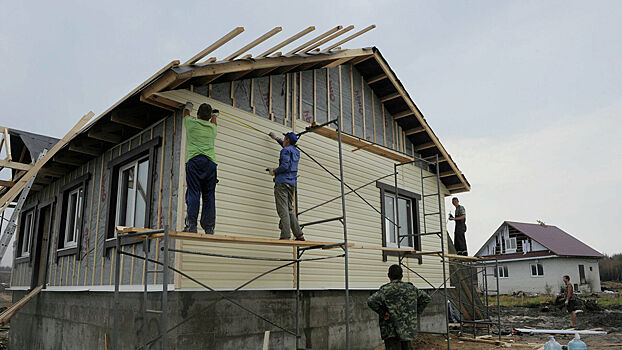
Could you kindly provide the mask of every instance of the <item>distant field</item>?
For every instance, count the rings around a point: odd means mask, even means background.
[[[500,305],[506,307],[533,307],[555,302],[555,296],[540,295],[536,296],[522,296],[500,295]],[[599,306],[606,308],[614,306],[622,306],[622,295],[618,293],[619,294],[600,294],[597,296],[580,296],[584,300],[595,300]],[[496,305],[496,296],[489,296],[489,305]]]

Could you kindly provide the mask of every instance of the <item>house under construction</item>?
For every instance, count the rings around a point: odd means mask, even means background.
[[[340,46],[375,27],[371,26],[347,36],[354,26],[338,26],[314,37],[312,26],[284,39],[275,39],[281,28],[277,27],[223,58],[205,58],[220,47],[233,44],[244,29],[236,28],[186,62],[172,61],[88,124],[89,114],[61,140],[5,128],[4,138],[11,154],[0,165],[12,169],[12,179],[1,182],[3,204],[17,206],[12,283],[15,302],[41,284],[44,288],[11,319],[10,347],[16,349],[106,348],[233,349],[260,348],[269,336],[268,349],[368,349],[380,344],[377,316],[366,305],[367,296],[387,281],[387,268],[396,262],[404,265],[404,278],[424,290],[449,285],[448,250],[443,197],[470,190],[470,186],[376,46],[349,50]],[[188,100],[196,107],[207,102],[220,111],[216,149],[219,182],[216,188],[216,235],[182,233],[185,211],[185,132],[182,121],[182,108]],[[279,241],[272,177],[264,170],[278,163],[280,147],[267,135],[269,131],[298,133],[301,152],[296,207],[307,241]],[[421,318],[421,331],[447,333],[446,290],[433,294],[433,301]],[[36,173],[30,183],[29,172]]]

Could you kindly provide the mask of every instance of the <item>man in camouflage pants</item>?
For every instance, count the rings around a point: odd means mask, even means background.
[[[430,296],[426,293],[417,289],[411,282],[402,282],[403,271],[400,266],[395,264],[389,267],[388,275],[390,282],[380,287],[380,289],[368,298],[368,306],[379,315],[379,321],[381,336],[385,343],[385,350],[411,350],[412,346],[411,341],[416,339],[418,333],[417,322],[420,314],[430,301]]]

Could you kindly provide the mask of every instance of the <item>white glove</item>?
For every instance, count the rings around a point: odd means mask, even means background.
[[[276,140],[278,136],[273,132],[272,131],[268,134],[272,139]]]
[[[188,112],[192,112],[193,107],[193,103],[191,102],[187,102],[184,109],[190,111]]]
[[[565,303],[565,305],[568,305],[568,300],[566,300]]]

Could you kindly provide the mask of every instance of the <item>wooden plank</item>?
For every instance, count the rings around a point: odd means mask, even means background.
[[[235,243],[244,244],[263,245],[295,247],[308,247],[332,245],[340,242],[301,241],[258,238],[238,237],[222,235],[212,235],[174,231],[169,231],[169,237],[175,239],[201,242],[224,243]],[[125,233],[150,231],[151,229],[132,227],[117,226],[116,229],[118,234],[122,236]],[[153,238],[158,238],[165,237],[163,233],[150,235]],[[348,244],[349,247],[354,246],[353,242]],[[134,238],[140,239],[140,236]]]
[[[375,25],[371,25],[347,37],[328,47],[321,51],[322,52],[327,52],[363,34],[375,28],[377,26]]]
[[[328,36],[334,33],[343,28],[341,25],[339,25],[317,36],[301,45],[290,51],[285,54],[286,55],[291,55],[296,53],[310,46]]]
[[[15,162],[8,160],[0,160],[0,168],[8,168],[18,170],[23,170],[27,171],[33,167],[33,165],[24,163]]]
[[[428,142],[426,143],[425,143],[415,146],[415,151],[419,151],[432,148],[437,147],[436,143],[432,142]]]
[[[315,30],[315,26],[310,26],[305,29],[299,32],[287,39],[274,46],[262,53],[257,56],[259,58],[265,57],[284,47],[285,46],[298,39],[314,30]]]
[[[393,115],[393,119],[395,120],[412,115],[414,115],[414,113],[412,111],[408,110],[406,111],[400,112]]]
[[[173,71],[169,70],[154,82],[143,90],[139,99],[144,102],[152,96],[155,93],[163,90],[173,83],[178,79],[178,75]]]
[[[304,53],[308,53],[308,52],[313,50],[335,38],[353,29],[354,27],[353,25],[349,25],[349,26],[344,28],[333,34],[309,46],[303,50]]]
[[[444,172],[441,172],[438,176],[442,178],[457,175],[452,171],[448,171]]]
[[[233,53],[224,59],[224,61],[231,61],[243,53],[251,49],[266,40],[273,36],[282,30],[282,27],[276,27],[251,42]]]
[[[327,64],[321,67],[322,68],[330,68],[339,66],[347,63],[353,59],[349,57],[344,58],[338,59]]]
[[[402,95],[398,92],[384,96],[379,100],[383,103],[396,98],[402,97]]]
[[[244,31],[244,27],[237,27],[213,43],[203,50],[198,53],[183,64],[183,65],[187,65],[196,63],[204,57],[214,51],[228,42]]]
[[[400,162],[409,162],[415,159],[380,145],[374,144],[370,142],[348,134],[342,134],[342,142],[357,148]],[[312,130],[316,133],[334,140],[338,139],[337,131],[327,127],[323,127]]]
[[[5,326],[10,320],[22,307],[42,290],[43,286],[39,285],[24,297],[14,304],[12,305],[0,314],[0,326]]]
[[[406,137],[407,136],[415,134],[426,131],[426,129],[422,126],[420,126],[418,127],[406,130],[405,133]]]
[[[0,180],[0,186],[9,187],[13,187],[15,184],[15,182],[11,181],[4,180]]]
[[[118,111],[113,111],[111,114],[110,120],[115,123],[137,129],[141,130],[146,128],[149,124],[149,122],[145,120],[146,115],[141,116],[133,115],[123,115],[122,117]]]
[[[63,147],[80,132],[80,131],[88,122],[93,116],[93,112],[89,112],[80,119],[76,125],[60,140],[30,169],[27,172],[5,195],[0,198],[0,205],[2,205],[2,209],[0,209],[0,213],[3,212],[7,205],[18,195],[29,180],[38,173],[39,170]]]
[[[11,147],[9,135],[8,128],[5,127],[3,133],[4,131],[6,147],[7,160],[11,161],[12,159]]]
[[[372,84],[383,80],[386,79],[387,79],[387,75],[383,73],[381,74],[380,74],[370,78],[368,81],[368,84]]]

